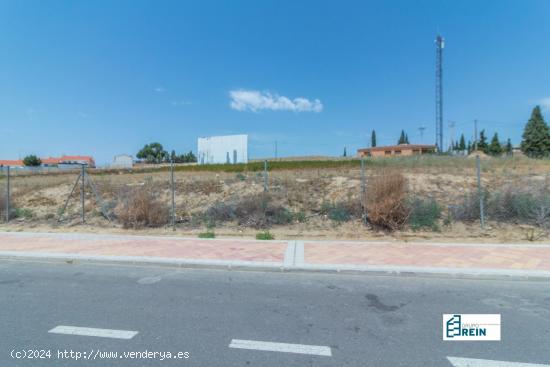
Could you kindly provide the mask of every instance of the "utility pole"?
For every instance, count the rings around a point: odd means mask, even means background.
[[[475,119],[474,122],[474,151],[477,151],[478,133],[477,128],[477,119]]]
[[[81,181],[82,179],[81,186],[81,209],[82,223],[85,223],[85,164],[81,164]]]
[[[449,146],[452,147],[454,144],[454,130],[456,123],[453,121],[449,121],[450,135],[450,142]]]
[[[443,60],[444,39],[438,34],[435,41],[436,45],[436,144],[439,152],[442,152],[443,146],[443,66],[442,64]]]
[[[173,231],[177,230],[176,229],[175,224],[176,224],[175,217],[175,195],[174,174],[174,160],[172,157],[170,165],[170,170],[171,190],[171,222]]]
[[[6,223],[9,222],[10,218],[10,166],[7,166],[6,169],[6,217]]]

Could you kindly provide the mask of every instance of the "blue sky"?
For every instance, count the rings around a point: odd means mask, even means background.
[[[30,153],[44,156],[66,154],[91,154],[100,163],[109,163],[116,153],[134,154],[146,143],[159,140],[168,150],[195,151],[197,136],[248,133],[251,158],[272,156],[276,140],[280,156],[303,155],[341,155],[345,146],[349,152],[368,144],[372,128],[377,131],[379,145],[396,143],[402,128],[406,130],[412,143],[420,142],[419,126],[425,126],[424,143],[435,142],[434,75],[435,53],[434,38],[438,31],[447,39],[444,57],[444,104],[445,140],[449,139],[448,121],[456,121],[455,135],[464,132],[468,139],[473,133],[473,119],[479,119],[479,127],[519,144],[522,130],[533,106],[541,103],[550,121],[550,2],[545,0],[487,1],[239,1],[122,1],[0,1],[0,159],[18,158]]]

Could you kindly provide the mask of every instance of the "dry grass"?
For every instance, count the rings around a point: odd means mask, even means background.
[[[145,185],[125,188],[119,195],[118,203],[115,209],[116,218],[121,222],[124,228],[131,228],[136,229],[148,227],[159,227],[168,223],[169,217],[169,207],[159,200],[155,193],[153,185],[149,184],[143,184]]]
[[[223,184],[220,180],[210,179],[204,180],[196,180],[186,183],[181,184],[178,188],[184,193],[193,193],[198,194],[209,195],[213,193],[218,193],[222,192],[223,188]]]
[[[407,181],[401,173],[395,172],[386,172],[388,173],[372,178],[369,182],[367,208],[369,222],[376,227],[388,230],[396,230],[401,229],[408,219],[409,213],[409,209],[407,205]]]
[[[358,236],[370,232],[362,223],[361,176],[359,161],[349,161],[339,166],[336,161],[327,166],[311,165],[299,162],[275,167],[269,171],[269,204],[264,207],[262,200],[264,179],[261,171],[242,170],[238,172],[177,170],[175,174],[176,192],[175,198],[178,227],[182,230],[195,230],[198,218],[201,225],[211,218],[222,228],[240,233],[249,229],[273,227],[272,230],[287,230],[294,228],[315,233],[345,230]],[[441,206],[443,217],[447,216],[451,206],[463,202],[465,196],[476,191],[475,162],[469,159],[446,157],[404,157],[399,158],[367,160],[367,186],[369,219],[376,227],[388,230],[401,229],[406,221],[405,196],[434,199]],[[170,201],[170,176],[168,170],[147,170],[102,172],[90,171],[91,176],[104,203],[112,210],[116,207],[114,221],[125,228],[162,227],[168,220]],[[14,176],[12,180],[13,203],[18,207],[31,209],[36,215],[27,221],[31,225],[50,225],[43,219],[57,214],[73,185],[78,172],[53,175],[28,175]],[[538,183],[542,183],[550,170],[550,161],[515,158],[491,159],[482,161],[483,187],[492,193],[497,193],[506,185],[512,184],[525,187],[528,191]],[[97,218],[93,228],[106,227],[109,223],[93,213],[99,212],[99,206],[91,192],[86,192],[87,218]],[[67,211],[78,211],[78,187]],[[475,213],[464,217],[475,217],[476,200],[472,200],[468,212]],[[538,221],[545,220],[547,210],[544,206],[538,213]],[[442,229],[449,231],[460,227],[454,224]],[[0,193],[4,182],[0,174]],[[503,208],[509,200],[503,196]],[[397,172],[398,179],[389,178]],[[381,172],[387,172],[387,177],[382,177]]]

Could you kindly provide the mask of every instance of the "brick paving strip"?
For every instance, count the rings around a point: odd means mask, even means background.
[[[231,268],[315,271],[348,271],[398,273],[511,276],[550,279],[550,244],[454,244],[330,241],[262,241],[238,239],[199,239],[175,237],[57,233],[0,232],[0,258],[31,258],[47,260],[77,260],[163,264],[181,266],[197,266]]]

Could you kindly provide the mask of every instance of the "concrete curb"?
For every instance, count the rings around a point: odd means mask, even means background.
[[[454,268],[376,265],[318,264],[313,264],[282,262],[269,262],[222,260],[186,259],[179,259],[159,257],[89,255],[65,253],[8,251],[0,251],[0,260],[39,261],[43,262],[74,263],[85,263],[171,267],[205,269],[242,270],[253,271],[327,273],[359,274],[401,276],[443,277],[448,278],[479,279],[522,280],[539,280],[550,281],[550,271],[541,271],[506,269]]]

